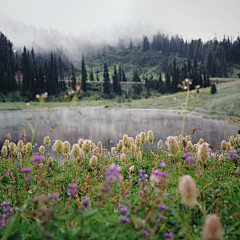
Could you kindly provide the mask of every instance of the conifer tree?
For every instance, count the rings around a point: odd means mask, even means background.
[[[81,89],[85,92],[87,89],[87,84],[86,86],[87,78],[87,72],[85,66],[84,55],[82,55],[82,76]]]
[[[145,36],[144,35],[143,42],[143,50],[144,52],[149,50],[150,48],[150,46],[148,38]]]
[[[107,65],[107,63],[105,63],[104,66],[104,78],[103,89],[103,93],[106,94],[110,94],[111,90],[110,89],[110,83],[108,70]]]
[[[117,95],[118,91],[118,74],[117,73],[116,66],[114,66],[114,73],[112,79],[113,77],[113,90]]]
[[[72,65],[72,79],[71,77],[72,83],[72,88],[75,89],[76,87],[76,81],[75,72],[73,64]]]

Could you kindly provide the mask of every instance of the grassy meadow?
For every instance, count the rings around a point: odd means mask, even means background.
[[[107,149],[103,146],[100,138],[98,143],[94,143],[89,139],[80,139],[70,147],[70,142],[58,140],[54,142],[52,138],[53,127],[40,146],[28,142],[26,135],[29,126],[28,122],[18,142],[12,142],[10,133],[1,149],[0,160],[0,201],[1,205],[0,212],[1,223],[0,236],[2,240],[11,239],[115,239],[196,239],[231,239],[236,240],[240,238],[240,207],[239,203],[240,189],[240,134],[234,135],[226,132],[228,141],[223,140],[220,144],[221,148],[214,152],[210,144],[201,139],[196,144],[192,144],[192,136],[170,136],[166,139],[155,139],[153,131],[142,132],[135,136],[123,135],[118,144]],[[187,109],[188,111],[218,118],[232,117],[227,120],[240,132],[240,101],[239,96],[240,80],[217,85],[217,93],[212,95],[209,88],[189,92],[189,100],[186,101],[186,92],[180,92],[174,95],[154,96],[147,99],[120,101],[116,99],[108,100],[100,99],[96,101],[92,99],[60,102],[5,102],[0,104],[0,110],[33,109],[82,106],[97,106],[113,108],[148,108],[179,110]],[[55,151],[55,157],[50,157],[50,150]],[[152,148],[153,142],[158,142],[157,148]],[[163,151],[163,145],[168,146],[167,151]]]

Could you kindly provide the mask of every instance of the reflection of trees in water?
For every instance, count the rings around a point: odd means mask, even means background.
[[[128,136],[134,137],[139,133],[143,131],[147,133],[148,129],[154,131],[154,146],[155,148],[160,138],[164,142],[169,135],[175,136],[180,134],[182,122],[182,115],[176,114],[171,114],[149,110],[123,110],[91,108],[81,108],[82,116],[78,115],[76,109],[63,110],[59,109],[50,114],[49,111],[41,111],[42,118],[39,122],[38,130],[35,136],[39,137],[38,145],[42,144],[42,141],[45,136],[50,135],[50,128],[53,126],[55,130],[52,136],[52,140],[59,139],[61,127],[56,124],[55,119],[62,124],[64,123],[64,118],[67,117],[67,119],[63,135],[63,141],[68,140],[72,144],[77,142],[79,138],[90,139],[97,144],[98,141],[102,141],[103,145],[109,148],[110,146],[109,141],[113,141],[112,147],[122,138],[123,134],[128,134]],[[193,143],[196,143],[201,137],[215,148],[219,150],[221,141],[224,135],[225,123],[216,120],[206,119],[190,116],[187,115],[184,134],[192,135],[192,128],[199,127],[203,129],[196,132],[193,136]],[[0,131],[1,132],[0,141],[1,145],[7,137],[7,133],[10,132],[15,143],[22,138],[22,132],[26,127],[25,122],[31,115],[33,126],[36,120],[37,111],[32,110],[30,111],[10,111],[0,112],[0,118],[1,122]],[[27,134],[31,136],[30,127]]]

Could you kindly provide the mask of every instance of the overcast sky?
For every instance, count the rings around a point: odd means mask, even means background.
[[[33,25],[39,28],[54,29],[66,34],[72,34],[76,35],[83,34],[87,34],[105,29],[112,29],[112,26],[134,26],[140,23],[144,25],[146,23],[152,26],[152,31],[164,31],[170,34],[178,34],[185,39],[201,38],[205,41],[211,39],[216,35],[218,38],[222,38],[224,34],[228,36],[236,38],[240,29],[240,0],[67,0],[0,0],[0,31],[6,32],[11,35],[9,27],[5,22],[11,19],[29,25]],[[147,34],[143,31],[142,35]],[[115,36],[117,38],[122,36]]]

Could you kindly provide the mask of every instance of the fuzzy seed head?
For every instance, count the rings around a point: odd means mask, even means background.
[[[142,145],[141,144],[141,136],[138,134],[135,138],[135,144],[138,146]]]
[[[92,169],[94,169],[97,165],[98,160],[96,156],[92,156],[90,160],[89,164]]]
[[[203,240],[222,240],[223,238],[222,225],[217,215],[215,214],[211,214],[206,217],[202,232]]]
[[[231,143],[229,142],[227,142],[226,146],[226,150],[228,153],[231,149]]]
[[[188,147],[187,149],[188,145],[188,142],[186,138],[182,138],[182,146],[184,151],[187,151]]]
[[[162,140],[160,139],[158,143],[157,148],[160,149],[162,148]]]
[[[120,153],[122,151],[123,145],[123,141],[121,140],[119,140],[119,143],[117,145],[117,149]]]
[[[189,141],[187,147],[190,151],[193,151],[194,147],[191,141]]]
[[[225,158],[223,154],[222,153],[219,157],[219,160],[221,164],[223,164],[225,160]]]
[[[195,183],[191,176],[187,175],[181,177],[178,187],[179,193],[181,194],[182,200],[183,203],[190,208],[194,208],[197,203],[198,191]]]
[[[135,149],[136,154],[138,151],[141,151],[140,146],[137,146],[136,144]]]
[[[4,145],[1,150],[1,153],[3,157],[6,157],[8,153],[8,151],[7,146]]]
[[[231,144],[231,146],[234,146],[235,142],[234,136],[230,136],[229,141]]]
[[[222,140],[221,145],[221,149],[224,151],[226,151],[227,147],[227,142],[224,140]]]
[[[123,140],[123,145],[126,147],[130,146],[129,145],[129,139],[127,134],[125,134],[124,133],[123,138],[122,142]]]
[[[111,150],[111,155],[115,156],[116,154],[117,149],[114,147],[112,147]]]
[[[204,143],[200,145],[198,149],[197,155],[198,161],[203,162],[201,163],[206,163],[207,160],[209,156],[209,152],[208,145],[207,143]]]
[[[137,154],[137,161],[142,161],[142,155],[141,151],[138,151]]]
[[[32,143],[31,142],[27,142],[26,147],[27,147],[27,151],[30,152],[32,151]]]
[[[63,144],[61,140],[57,140],[55,143],[55,153],[56,151],[58,155],[64,154],[63,153]]]
[[[44,155],[45,149],[45,148],[42,144],[39,148],[39,153],[43,155]]]
[[[122,151],[125,155],[128,151],[128,148],[124,146],[122,149]]]
[[[102,143],[103,142],[99,141],[97,146],[99,150],[101,147],[102,149]]]
[[[186,141],[190,141],[192,139],[191,135],[187,135],[184,137],[188,140]]]
[[[129,168],[129,172],[131,172],[135,170],[135,168],[136,167],[132,166]]]
[[[73,144],[71,154],[72,152],[73,157],[76,159],[79,157],[80,149],[79,145],[77,144]]]
[[[146,141],[146,136],[145,132],[141,132],[140,134],[141,138],[141,144],[144,144]]]
[[[147,139],[150,144],[152,144],[154,140],[154,135],[152,130],[149,130],[147,135]]]
[[[91,144],[90,139],[89,141],[88,139],[84,141],[83,146],[82,148],[85,155],[86,155],[90,152],[91,148]]]
[[[82,148],[83,146],[84,140],[81,138],[79,138],[78,143],[79,147]]]
[[[83,160],[85,156],[83,151],[80,147],[79,149],[79,154],[77,158],[76,159],[77,163],[81,163]]]
[[[174,156],[175,158],[178,153],[178,143],[176,138],[171,136],[170,135],[167,139],[168,151],[170,151],[173,156]]]
[[[204,143],[204,141],[201,137],[198,143],[200,145]]]
[[[5,146],[8,148],[9,148],[9,143],[10,145],[9,140],[5,140],[4,145]]]
[[[44,145],[47,147],[49,147],[51,144],[51,140],[49,136],[46,136],[43,141]]]
[[[70,148],[70,144],[69,141],[64,141],[63,144],[63,154],[68,154],[70,150],[71,146]]]
[[[159,184],[160,180],[156,174],[151,174],[149,179],[151,183],[152,188],[153,187]]]
[[[127,163],[127,158],[125,153],[122,153],[120,157],[120,161],[124,163]]]
[[[17,151],[17,147],[15,143],[11,142],[9,145],[9,150],[11,154],[15,154]]]
[[[26,155],[28,151],[27,148],[27,146],[25,144],[23,147],[23,153]]]
[[[18,151],[21,152],[23,151],[23,148],[24,144],[22,140],[19,140],[17,144]]]

